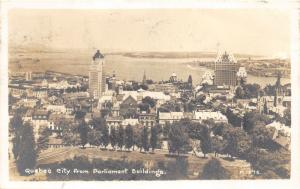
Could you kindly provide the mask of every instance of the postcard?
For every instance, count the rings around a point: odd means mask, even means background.
[[[4,148],[0,151],[4,161],[3,176],[3,188],[16,188],[15,182],[43,186],[59,183],[71,184],[75,181],[83,185],[92,183],[99,186],[103,183],[114,183],[118,181],[130,181],[136,185],[143,183],[163,183],[172,181],[188,183],[194,187],[216,182],[218,188],[223,186],[217,180],[229,183],[228,189],[238,183],[257,182],[270,183],[274,188],[282,186],[292,188],[299,172],[299,135],[299,105],[299,67],[298,63],[299,41],[297,10],[289,3],[277,4],[257,2],[254,7],[246,4],[229,6],[221,2],[217,4],[197,4],[187,3],[182,6],[173,6],[169,4],[137,4],[125,2],[117,6],[108,4],[67,4],[53,3],[49,6],[37,3],[20,3],[2,2],[4,8],[1,17],[1,81],[1,131]]]

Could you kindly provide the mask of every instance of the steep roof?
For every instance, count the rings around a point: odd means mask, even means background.
[[[98,58],[104,58],[104,55],[99,52],[101,51],[97,50],[93,57],[93,61],[94,60]]]
[[[219,53],[215,62],[218,63],[232,63],[232,64],[237,62],[232,54],[228,54],[226,51],[223,53]]]

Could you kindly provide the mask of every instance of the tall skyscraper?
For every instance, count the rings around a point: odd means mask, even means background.
[[[102,55],[98,49],[97,51],[93,57],[93,60],[90,66],[89,67],[89,90],[88,90],[91,97],[95,99],[99,99],[101,96],[104,91],[105,93],[105,83],[104,64],[105,62],[103,54]]]
[[[237,81],[237,65],[235,60],[233,59],[235,58],[226,52],[222,54],[219,54],[217,59],[215,62],[215,73],[214,84],[216,85],[220,85],[235,86]]]

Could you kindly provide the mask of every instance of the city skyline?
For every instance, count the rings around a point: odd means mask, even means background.
[[[94,49],[99,48],[105,51],[172,51],[176,52],[197,51],[204,51],[215,52],[219,49],[225,49],[234,53],[250,54],[270,56],[288,57],[290,50],[290,28],[289,13],[281,10],[252,10],[248,9],[242,10],[227,9],[229,10],[207,9],[202,10],[194,9],[181,9],[119,10],[23,10],[15,9],[9,12],[9,33],[15,33],[9,36],[10,46],[23,46],[28,47],[43,46],[58,49],[70,49],[74,48],[83,49]],[[276,23],[272,22],[276,18]]]

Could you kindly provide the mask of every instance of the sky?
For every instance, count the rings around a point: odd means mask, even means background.
[[[154,9],[141,9],[133,10],[127,9],[115,10],[46,10],[14,9],[9,11],[9,41],[11,46],[24,46],[34,47],[42,44],[48,47],[60,49],[70,49],[77,48],[82,49],[102,49],[110,51],[118,50],[123,51],[205,51],[214,52],[220,49],[224,49],[234,53],[252,54],[261,55],[288,55],[290,50],[290,20],[289,13],[281,10],[269,9]]]

